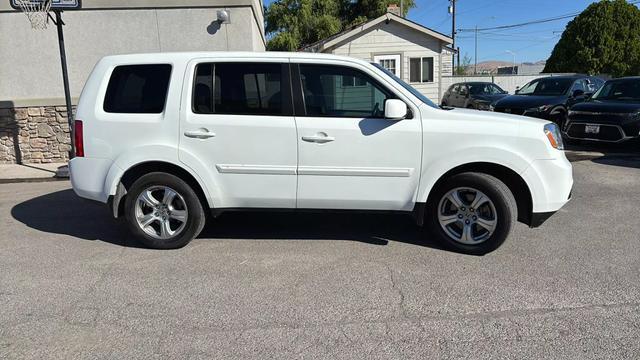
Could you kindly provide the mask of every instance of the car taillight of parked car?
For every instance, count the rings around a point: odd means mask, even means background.
[[[83,131],[83,124],[81,120],[75,120],[74,125],[74,134],[75,156],[77,157],[84,157]]]

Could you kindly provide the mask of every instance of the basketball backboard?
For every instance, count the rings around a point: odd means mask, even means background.
[[[22,11],[21,3],[26,3],[30,5],[40,6],[44,1],[51,1],[51,9],[71,10],[76,9],[81,9],[81,0],[10,0],[10,4],[12,8]]]

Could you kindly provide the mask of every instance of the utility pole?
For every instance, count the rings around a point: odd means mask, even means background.
[[[403,12],[404,6],[403,7],[404,0],[401,0],[400,3],[400,11],[401,17],[404,17],[404,10]]]
[[[456,32],[455,28],[456,24],[456,1],[458,0],[450,0],[451,4],[449,8],[450,13],[452,14],[452,48],[456,50],[455,42]],[[452,54],[452,75],[455,75],[455,54],[456,53]]]
[[[475,61],[474,70],[474,75],[478,74],[477,73],[478,53],[478,27],[476,23],[475,30],[475,53],[474,57]]]

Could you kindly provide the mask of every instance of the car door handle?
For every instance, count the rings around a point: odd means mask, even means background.
[[[200,129],[191,131],[185,131],[184,134],[187,138],[188,137],[192,138],[205,139],[217,136],[216,135],[216,134],[204,128]]]
[[[308,142],[321,143],[319,144],[330,142],[335,140],[335,138],[329,136],[325,133],[318,133],[318,134],[311,136],[304,136],[303,135],[302,140]]]

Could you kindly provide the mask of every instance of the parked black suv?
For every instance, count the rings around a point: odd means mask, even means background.
[[[465,82],[451,85],[444,95],[441,104],[443,106],[470,108],[481,110],[489,110],[491,103],[504,97],[507,96],[508,93],[495,84],[490,82]]]
[[[575,105],[569,110],[567,123],[563,134],[570,140],[585,140],[609,142],[621,142],[639,137],[640,131],[640,77],[627,77],[607,81],[588,101]]]
[[[541,118],[553,121],[563,128],[568,110],[573,105],[584,101],[604,84],[604,80],[595,77],[584,75],[574,75],[570,76],[556,76],[540,78],[531,81],[518,90],[515,95],[508,96],[496,102],[491,106],[493,111]]]

